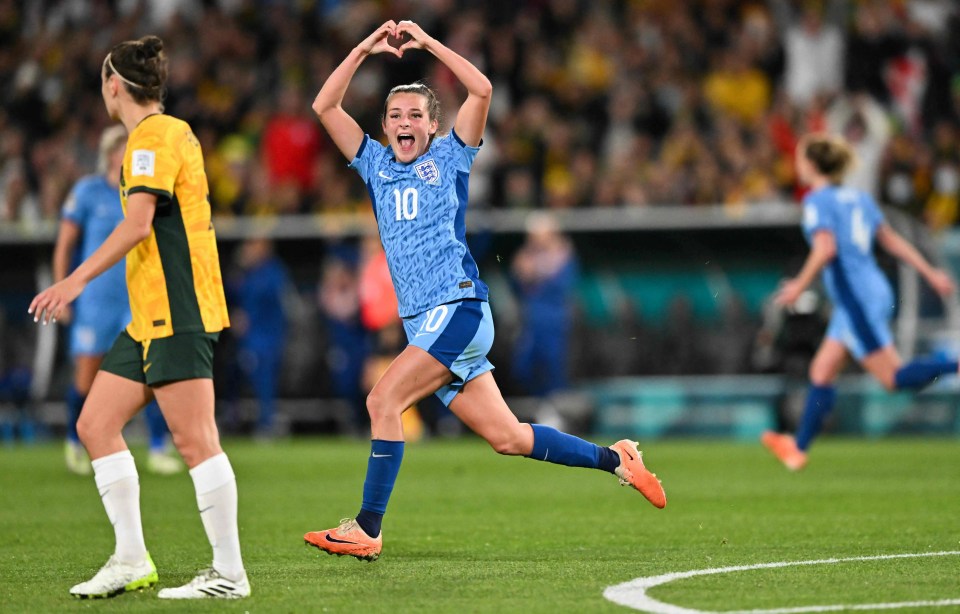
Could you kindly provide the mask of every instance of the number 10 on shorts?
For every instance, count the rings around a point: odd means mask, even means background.
[[[449,310],[447,305],[441,305],[428,312],[427,316],[424,320],[417,335],[437,332],[445,320]]]

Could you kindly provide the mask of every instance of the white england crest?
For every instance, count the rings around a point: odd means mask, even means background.
[[[415,165],[415,169],[420,179],[429,184],[438,185],[440,181],[439,171],[433,159],[429,159]]]

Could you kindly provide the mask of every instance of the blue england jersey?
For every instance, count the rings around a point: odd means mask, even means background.
[[[480,280],[478,269],[466,243],[465,217],[467,202],[469,171],[480,148],[468,146],[452,131],[448,136],[435,138],[430,147],[424,154],[409,164],[397,162],[391,149],[365,135],[357,155],[349,165],[362,176],[371,197],[380,235],[398,300],[400,317],[414,316],[438,305],[468,298],[488,300],[488,287]]]
[[[62,218],[78,225],[81,231],[79,258],[84,261],[100,246],[123,219],[118,188],[111,186],[103,175],[91,175],[83,178],[77,182],[64,204]],[[119,310],[125,314],[125,321],[129,321],[129,311],[125,272],[125,264],[122,260],[89,283],[76,301],[77,320],[82,320],[99,313],[105,317],[110,317]]]
[[[824,283],[835,306],[848,310],[855,316],[862,311],[867,317],[878,310],[889,317],[894,306],[892,292],[889,282],[877,264],[873,254],[873,245],[877,230],[884,221],[883,214],[871,196],[859,190],[834,186],[830,186],[811,193],[804,199],[803,229],[807,241],[812,244],[814,234],[821,230],[828,230],[835,236],[837,252],[833,261],[826,266],[823,272]]]

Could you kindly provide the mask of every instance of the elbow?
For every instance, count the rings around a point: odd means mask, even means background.
[[[149,237],[152,231],[152,221],[147,223],[140,223],[133,225],[133,237],[137,243],[141,242]]]
[[[337,104],[333,104],[322,95],[318,95],[311,106],[312,109],[318,118],[323,121],[325,116],[336,109],[338,105]]]
[[[484,99],[490,99],[493,91],[493,87],[490,81],[485,76],[480,86],[475,93],[475,95]]]
[[[333,123],[335,123],[334,114],[337,107],[332,107],[324,105],[317,105],[315,104],[313,108],[322,125],[329,130],[329,126]]]

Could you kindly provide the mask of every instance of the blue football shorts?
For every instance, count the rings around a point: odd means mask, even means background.
[[[108,352],[119,335],[130,321],[130,313],[125,309],[97,309],[82,305],[78,305],[74,312],[74,319],[71,324],[70,339],[70,354],[74,357],[82,355],[104,355]]]
[[[833,339],[843,344],[857,361],[862,361],[865,357],[882,348],[892,344],[893,340],[889,322],[893,312],[882,302],[878,302],[872,307],[851,310],[841,305],[835,305],[826,333],[827,338]]]
[[[467,299],[462,301],[440,305],[415,316],[402,320],[409,344],[423,349],[449,369],[455,380],[434,393],[446,406],[450,404],[465,383],[495,368],[486,358],[494,340],[494,325],[489,303],[485,301]]]

